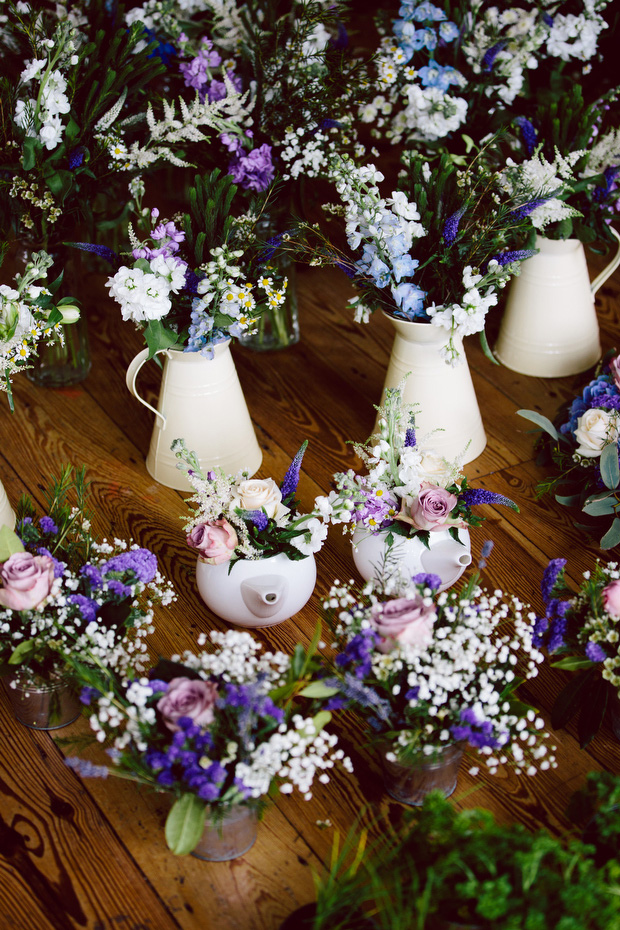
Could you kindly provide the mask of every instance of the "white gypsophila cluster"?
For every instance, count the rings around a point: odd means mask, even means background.
[[[351,761],[337,745],[337,737],[323,730],[317,731],[314,719],[294,715],[289,726],[282,724],[268,740],[260,744],[251,754],[250,761],[237,764],[235,774],[251,792],[252,798],[258,798],[267,793],[274,778],[278,778],[280,791],[286,795],[296,788],[303,794],[305,800],[312,799],[311,786],[316,777],[323,783],[329,782],[329,771],[338,761],[348,771],[352,771]]]
[[[404,728],[399,723],[399,744],[404,749],[416,746],[426,755],[433,755],[441,745],[463,741],[479,752],[490,772],[496,773],[500,765],[511,765],[517,773],[531,774],[555,765],[554,750],[543,720],[533,709],[516,711],[503,695],[505,688],[520,678],[534,678],[545,656],[534,646],[532,633],[535,614],[515,597],[505,598],[502,591],[497,590],[490,594],[476,587],[469,596],[456,596],[443,592],[434,597],[427,588],[421,601],[424,609],[436,611],[431,642],[413,645],[401,642],[388,652],[372,651],[370,672],[363,679],[369,686],[375,681],[383,686],[382,693],[399,695],[394,686],[405,675],[408,689]],[[339,618],[334,632],[346,643],[361,631],[374,628],[370,618],[373,605],[379,602],[374,595],[361,602],[348,588],[336,582],[323,606]],[[420,598],[416,588],[399,592],[403,598]],[[489,738],[477,739],[481,733]]]
[[[229,630],[225,632],[211,631],[208,635],[215,648],[213,652],[203,652],[197,655],[187,651],[181,656],[174,656],[172,661],[180,661],[186,666],[204,674],[204,677],[216,677],[237,684],[260,681],[265,693],[281,685],[285,682],[291,662],[290,656],[281,652],[263,652],[263,646],[252,637],[248,632]],[[203,646],[207,640],[207,634],[199,634],[198,645]]]
[[[315,130],[308,138],[308,126],[301,126],[296,129],[291,126],[286,130],[279,153],[285,167],[282,176],[284,180],[296,179],[301,176],[308,177],[326,177],[329,173],[329,168],[335,149],[335,141],[337,136],[339,144],[345,143],[349,140],[346,134],[343,140],[342,129]]]
[[[498,173],[498,185],[517,203],[526,203],[538,200],[544,201],[528,214],[534,227],[542,230],[550,223],[567,218],[581,215],[577,210],[560,199],[559,195],[567,195],[572,191],[573,169],[577,162],[586,154],[585,150],[578,150],[563,156],[556,148],[554,161],[549,163],[540,149],[529,159],[518,164],[511,158],[507,159],[505,168]]]
[[[140,268],[121,266],[113,277],[109,278],[106,284],[112,297],[120,304],[122,319],[137,322],[162,319],[169,313],[172,307],[171,294],[178,294],[185,282],[186,264],[171,256],[165,257],[160,255],[150,261],[150,271],[146,272]]]

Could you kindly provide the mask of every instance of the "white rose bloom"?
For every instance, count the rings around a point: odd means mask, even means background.
[[[446,487],[452,480],[452,471],[449,465],[443,456],[432,450],[423,452],[420,464],[420,477],[424,480],[428,480],[439,486]]]
[[[590,408],[580,417],[575,432],[575,438],[579,444],[576,453],[585,457],[596,457],[600,456],[605,445],[611,442],[618,442],[618,421],[617,414],[601,409]]]
[[[249,511],[264,510],[267,516],[278,521],[289,513],[289,509],[281,503],[282,497],[279,487],[271,477],[264,479],[248,479],[240,481],[233,490],[233,496],[231,500],[231,507]]]

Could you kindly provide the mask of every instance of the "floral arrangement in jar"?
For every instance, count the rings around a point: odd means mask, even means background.
[[[540,451],[543,463],[553,467],[553,474],[538,483],[536,490],[538,497],[553,495],[556,501],[562,505],[581,509],[579,525],[587,528],[593,535],[603,532],[599,543],[602,549],[611,549],[620,543],[620,471],[618,463],[620,400],[620,359],[615,351],[602,360],[593,379],[589,381],[578,395],[561,407],[553,422],[537,411],[519,410],[519,414],[537,425],[541,431],[536,443]]]
[[[333,634],[334,674],[326,678],[326,684],[341,691],[326,706],[355,710],[368,724],[369,739],[378,744],[387,776],[391,767],[413,768],[441,762],[446,755],[467,748],[475,751],[488,771],[493,774],[506,764],[529,776],[555,765],[554,748],[540,716],[516,698],[515,691],[525,681],[535,677],[545,656],[535,644],[530,609],[515,596],[485,592],[475,578],[459,592],[449,591],[438,593],[439,579],[431,575],[418,575],[395,599],[372,591],[371,584],[362,589],[335,582],[322,607],[325,620]]]
[[[123,677],[141,672],[147,666],[146,636],[153,631],[154,604],[169,604],[176,598],[172,587],[158,571],[156,555],[129,540],[95,540],[91,533],[85,470],[63,465],[59,478],[52,478],[46,494],[46,513],[39,515],[30,498],[24,494],[18,504],[15,533],[3,526],[0,541],[0,657],[4,674],[13,673],[12,687],[74,682],[79,671],[84,665],[104,669]]]
[[[64,340],[63,327],[78,320],[80,312],[73,297],[66,296],[55,302],[53,298],[60,282],[58,278],[48,285],[39,282],[46,282],[48,270],[52,264],[52,259],[45,251],[31,254],[23,274],[16,274],[13,286],[0,283],[0,389],[6,392],[10,409],[14,409],[11,381],[12,376],[30,367],[30,361],[37,356],[38,346]]]
[[[371,537],[380,538],[385,545],[372,574],[385,587],[397,583],[403,568],[416,569],[398,545],[401,540],[417,540],[416,557],[423,561],[441,537],[443,547],[451,540],[455,567],[460,557],[464,569],[471,560],[468,528],[480,526],[484,519],[473,508],[485,504],[505,505],[518,512],[518,506],[505,496],[483,489],[471,488],[457,461],[448,461],[432,449],[432,437],[419,437],[415,428],[416,405],[404,403],[403,384],[396,388],[387,388],[384,406],[379,407],[375,432],[366,443],[351,443],[367,470],[363,475],[350,470],[333,475],[334,488],[328,495],[317,498],[316,506],[325,519],[353,535],[354,550]],[[362,571],[367,581],[372,573]],[[364,569],[361,556],[357,567]]]
[[[556,728],[564,727],[576,715],[580,745],[584,749],[599,731],[608,710],[614,732],[620,739],[620,569],[617,562],[596,562],[593,569],[584,572],[577,592],[571,592],[565,581],[566,559],[557,558],[550,561],[543,575],[541,586],[546,613],[537,620],[535,642],[539,648],[545,647],[552,658],[551,667],[575,672],[556,698],[551,715],[552,725]]]
[[[202,561],[215,565],[227,563],[231,569],[237,560],[256,560],[282,554],[289,560],[301,560],[319,551],[327,535],[327,526],[316,508],[306,514],[298,512],[295,498],[307,441],[302,444],[279,485],[273,478],[249,478],[247,474],[227,475],[220,469],[204,473],[195,454],[187,449],[184,439],[174,441],[172,448],[179,460],[178,467],[184,469],[195,493],[186,503],[195,510],[185,527],[188,545],[195,550]]]
[[[249,212],[235,211],[237,188],[230,177],[216,169],[202,178],[197,175],[188,195],[190,211],[180,219],[164,220],[156,207],[150,212],[151,231],[140,241],[130,225],[131,264],[124,264],[122,258],[106,246],[83,243],[71,243],[79,248],[99,254],[118,268],[107,284],[110,294],[120,305],[122,317],[143,329],[151,358],[158,351],[172,347],[212,357],[215,345],[249,332],[267,306],[277,307],[285,301],[287,280],[267,263],[261,263],[263,243],[257,233],[267,196],[255,201]]]
[[[267,652],[249,633],[234,631],[210,633],[210,650],[176,656],[152,669],[148,678],[139,678],[123,687],[98,686],[96,675],[85,679],[84,700],[89,701],[91,725],[98,741],[110,740],[111,764],[105,768],[80,759],[67,759],[67,764],[85,775],[119,775],[176,797],[166,821],[165,835],[169,848],[178,855],[190,853],[200,842],[208,822],[225,835],[230,814],[243,810],[256,817],[275,788],[285,795],[297,789],[310,801],[314,779],[327,783],[336,762],[351,770],[351,762],[337,745],[337,736],[324,731],[331,715],[320,708],[326,696],[334,693],[319,680],[320,663],[316,655],[320,626],[308,651],[298,644],[292,657],[280,652]],[[208,637],[202,633],[197,644],[204,646]]]

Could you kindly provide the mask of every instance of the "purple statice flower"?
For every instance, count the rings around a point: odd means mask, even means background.
[[[345,697],[341,695],[335,695],[327,700],[324,705],[324,709],[328,711],[336,711],[346,707],[347,701]]]
[[[148,749],[145,754],[145,761],[148,766],[155,771],[158,771],[167,767],[168,761],[166,754],[162,752],[152,749]]]
[[[253,190],[261,192],[267,189],[273,180],[275,174],[275,170],[272,160],[272,147],[265,143],[259,147],[254,149],[247,154],[239,154],[229,163],[228,172],[233,177],[233,181],[245,190]]]
[[[484,504],[494,504],[505,505],[518,512],[518,506],[510,499],[502,495],[492,491],[480,488],[471,488],[461,494],[458,499],[469,507]]]
[[[538,649],[542,648],[544,645],[545,635],[549,626],[549,620],[545,617],[537,617],[533,625],[532,634],[532,641],[534,646]]]
[[[59,529],[52,518],[48,516],[42,516],[39,520],[39,524],[43,532],[47,534],[58,534]]]
[[[407,691],[405,694],[405,699],[408,701],[416,701],[418,698],[420,689],[419,686],[415,686]]]
[[[118,267],[120,263],[120,258],[112,249],[107,246],[93,243],[75,242],[71,242],[67,245],[78,249],[96,254],[108,262],[115,267]]]
[[[92,588],[100,588],[103,582],[102,575],[98,568],[87,562],[80,570],[80,575],[87,580]]]
[[[281,483],[280,488],[283,500],[293,496],[296,492],[299,481],[302,461],[309,441],[305,440],[293,459]]]
[[[592,662],[603,662],[607,657],[605,650],[597,643],[589,641],[585,648],[586,657]]]
[[[416,433],[415,428],[412,426],[407,428],[405,436],[404,447],[415,447],[417,443],[416,442]]]
[[[96,620],[98,604],[95,601],[81,594],[72,594],[67,597],[68,602],[75,604],[78,608],[84,620],[88,623]]]
[[[85,150],[83,146],[79,146],[70,152],[68,158],[68,166],[71,171],[81,166],[84,160]]]
[[[519,117],[514,121],[521,131],[521,132],[528,156],[532,156],[536,146],[538,139],[537,131],[533,124],[525,117]]]
[[[457,741],[467,741],[470,746],[480,749],[487,747],[494,749],[502,745],[502,741],[495,733],[493,723],[489,721],[479,721],[472,708],[466,708],[460,712],[460,723],[450,728],[451,736]]]
[[[173,774],[170,769],[164,769],[158,774],[156,779],[157,783],[165,787],[173,787],[176,783],[177,780]]]
[[[544,572],[541,584],[541,590],[544,603],[549,604],[552,599],[552,592],[555,585],[562,573],[566,565],[567,560],[560,558],[550,560]]]
[[[169,687],[169,683],[159,679],[152,679],[148,681],[151,688],[153,694],[166,693]]]
[[[505,48],[508,43],[508,39],[502,39],[490,48],[486,52],[482,59],[481,66],[482,70],[489,72],[492,70],[497,55]]]
[[[243,518],[252,522],[259,532],[261,532],[266,529],[269,523],[269,518],[265,512],[260,510],[256,510],[252,511],[247,511],[243,512]]]
[[[438,590],[442,583],[442,579],[438,575],[431,573],[418,573],[411,578],[412,582],[417,585],[422,585],[433,590]]]
[[[116,579],[107,579],[107,588],[110,593],[122,599],[126,598],[131,596],[133,592],[131,587]]]
[[[96,778],[105,778],[109,775],[109,770],[107,766],[96,765],[88,760],[81,759],[77,757],[68,757],[64,760],[66,766],[70,768],[83,778],[95,777]]]
[[[521,250],[510,250],[493,256],[489,261],[496,261],[501,267],[514,262],[520,262],[532,257],[537,253],[537,249],[523,249]]]
[[[79,695],[79,699],[82,704],[86,706],[90,705],[93,699],[97,698],[101,694],[96,688],[88,686],[84,686],[81,690]]]
[[[371,666],[371,657],[379,637],[375,630],[364,630],[352,637],[342,652],[336,655],[335,664],[340,668],[352,667],[355,677],[362,678],[369,674]]]
[[[151,551],[143,548],[129,550],[113,557],[101,566],[101,575],[106,575],[112,572],[122,573],[133,572],[139,581],[147,584],[153,580],[157,572],[157,558]]]
[[[246,800],[250,798],[252,794],[252,789],[245,785],[239,777],[235,777],[233,781],[234,786],[244,799]]]
[[[62,577],[67,566],[66,562],[56,559],[47,547],[37,547],[37,554],[40,555],[46,556],[51,559],[54,565],[54,577],[57,578]]]
[[[197,796],[202,800],[209,802],[217,800],[220,794],[220,786],[211,782],[204,782],[197,790]]]
[[[567,624],[567,618],[560,613],[563,606],[567,610],[569,606],[568,602],[558,602],[559,613],[550,623],[548,632],[547,645],[548,651],[552,653],[565,646],[565,635]]]
[[[466,205],[463,205],[448,218],[444,224],[443,235],[444,241],[446,245],[451,245],[456,238],[458,231],[460,220],[463,216],[466,209]]]
[[[620,166],[612,166],[605,169],[603,173],[605,180],[605,184],[595,188],[593,192],[592,197],[595,202],[603,202],[615,187],[614,183],[617,176],[620,172]]]

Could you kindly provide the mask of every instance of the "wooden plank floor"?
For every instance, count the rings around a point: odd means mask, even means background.
[[[364,746],[364,730],[354,717],[334,725],[355,766],[353,776],[339,771],[328,785],[318,785],[310,803],[290,795],[268,810],[253,848],[242,859],[218,864],[172,856],[162,839],[167,800],[115,779],[83,781],[63,765],[63,751],[51,734],[33,732],[15,723],[3,692],[0,697],[0,930],[170,930],[276,930],[289,911],[313,898],[312,870],[326,860],[335,828],[346,831],[364,804],[383,810],[395,823],[404,808],[384,796],[378,766]],[[117,306],[107,298],[101,274],[84,275],[81,294],[89,321],[93,369],[83,384],[65,390],[42,390],[22,376],[14,380],[16,414],[0,403],[0,477],[13,504],[25,488],[39,501],[48,476],[65,461],[87,465],[96,502],[96,531],[133,539],[157,553],[163,571],[174,583],[180,598],[170,610],[159,609],[151,647],[154,656],[193,647],[198,632],[227,628],[199,601],[193,577],[193,559],[180,530],[184,495],[155,483],[144,467],[152,426],[152,416],[126,391],[124,372],[142,342],[131,324],[122,324]],[[285,352],[260,354],[234,346],[233,355],[264,456],[259,475],[280,478],[304,438],[309,440],[300,487],[301,504],[309,508],[316,494],[328,492],[331,475],[356,463],[347,440],[365,440],[372,428],[392,342],[390,322],[375,316],[367,327],[355,325],[346,307],[349,282],[330,270],[304,269],[297,275],[302,340]],[[472,535],[475,561],[486,538],[496,543],[485,574],[485,584],[516,593],[540,610],[539,579],[549,558],[567,556],[569,578],[576,582],[599,553],[592,542],[575,532],[568,512],[550,501],[535,501],[534,487],[544,473],[536,466],[529,424],[514,413],[519,407],[534,408],[549,416],[586,381],[587,375],[548,380],[524,377],[486,361],[474,336],[466,339],[467,352],[488,438],[486,451],[465,469],[472,482],[517,499],[522,513],[486,507],[486,524]],[[578,748],[573,727],[557,733],[559,769],[530,778],[508,774],[470,776],[464,763],[453,800],[457,806],[482,805],[494,810],[499,819],[559,831],[567,827],[565,804],[590,769],[620,770],[620,747],[606,725],[585,752]],[[296,641],[307,641],[315,625],[318,604],[334,579],[355,576],[349,544],[335,527],[318,557],[318,584],[309,604],[290,622],[256,633],[268,646],[290,650]],[[620,276],[618,271],[596,296],[604,351],[620,343]],[[528,695],[546,715],[564,679],[544,668]],[[151,363],[140,377],[142,393],[156,398],[160,373]],[[59,735],[79,735],[89,728],[81,719]],[[592,277],[599,270],[601,260],[589,255]]]

